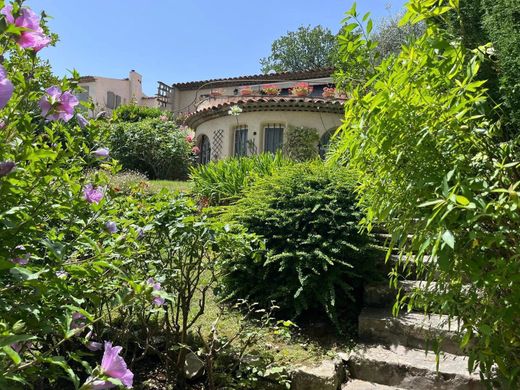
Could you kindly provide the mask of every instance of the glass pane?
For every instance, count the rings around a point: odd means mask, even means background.
[[[265,127],[265,134],[264,151],[266,152],[275,153],[282,148],[283,142],[283,127]]]
[[[210,142],[208,137],[206,136],[202,136],[200,147],[199,161],[201,164],[205,164],[209,163],[211,155]]]
[[[244,127],[245,128],[239,128],[235,130],[235,147],[234,152],[235,156],[243,156],[247,155],[247,143],[248,129]]]

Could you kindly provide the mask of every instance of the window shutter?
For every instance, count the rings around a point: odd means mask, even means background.
[[[107,108],[114,109],[115,107],[115,95],[113,92],[109,91],[107,93]]]

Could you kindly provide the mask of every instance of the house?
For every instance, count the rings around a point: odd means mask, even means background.
[[[336,96],[331,69],[319,69],[309,71],[245,76],[230,78],[188,82],[169,85],[159,82],[158,98],[161,106],[181,116],[186,116],[185,123],[195,131],[197,145],[200,149],[199,162],[203,163],[231,156],[239,156],[263,152],[274,152],[282,147],[288,126],[316,128],[321,140],[317,148],[325,149],[332,132],[341,124],[345,96]],[[231,115],[230,110],[235,113],[240,115]]]
[[[148,97],[144,95],[142,88],[142,76],[134,70],[131,70],[128,78],[122,79],[118,79],[95,76],[84,76],[79,78],[79,85],[83,88],[83,92],[76,94],[80,101],[87,101],[92,100],[95,106],[94,112],[106,111],[109,113],[120,105],[134,103],[140,106],[154,107],[158,107],[159,103],[156,97]]]

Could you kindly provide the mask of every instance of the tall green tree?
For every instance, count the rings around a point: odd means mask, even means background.
[[[328,29],[319,25],[315,27],[307,26],[300,26],[297,31],[289,32],[285,35],[277,39],[273,42],[270,55],[260,60],[263,74],[272,71],[278,72],[299,71],[332,67],[334,62],[333,59],[334,50],[336,43],[336,36]]]
[[[509,139],[515,134],[519,134],[520,124],[520,3],[516,0],[460,0],[458,12],[452,11],[448,19],[439,19],[439,24],[461,39],[464,46],[471,49],[488,44],[493,45],[488,50],[493,55],[490,61],[483,64],[480,77],[488,81],[489,96],[497,103],[501,105],[501,114],[504,125],[504,138]]]
[[[398,13],[382,19],[377,23],[374,34],[374,38],[378,43],[377,50],[379,53],[381,58],[385,58],[393,54],[397,55],[402,49],[403,45],[407,44],[423,35],[426,27],[424,23],[408,24],[400,25],[399,23],[404,14],[402,13]]]

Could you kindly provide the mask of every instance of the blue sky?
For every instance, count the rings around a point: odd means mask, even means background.
[[[47,48],[41,51],[42,56],[49,59],[57,75],[66,75],[68,69],[76,68],[82,75],[92,75],[119,78],[127,77],[129,70],[134,69],[143,75],[144,92],[149,95],[155,95],[158,80],[168,83],[255,74],[260,72],[259,59],[269,55],[272,41],[289,31],[293,31],[302,25],[323,25],[336,32],[346,11],[351,7],[354,0],[130,0],[27,0],[27,4],[36,11],[45,10],[52,18],[49,24],[53,32],[58,33],[61,39],[56,48]],[[406,0],[358,0],[358,9],[362,12],[371,11],[374,19],[400,11]]]

